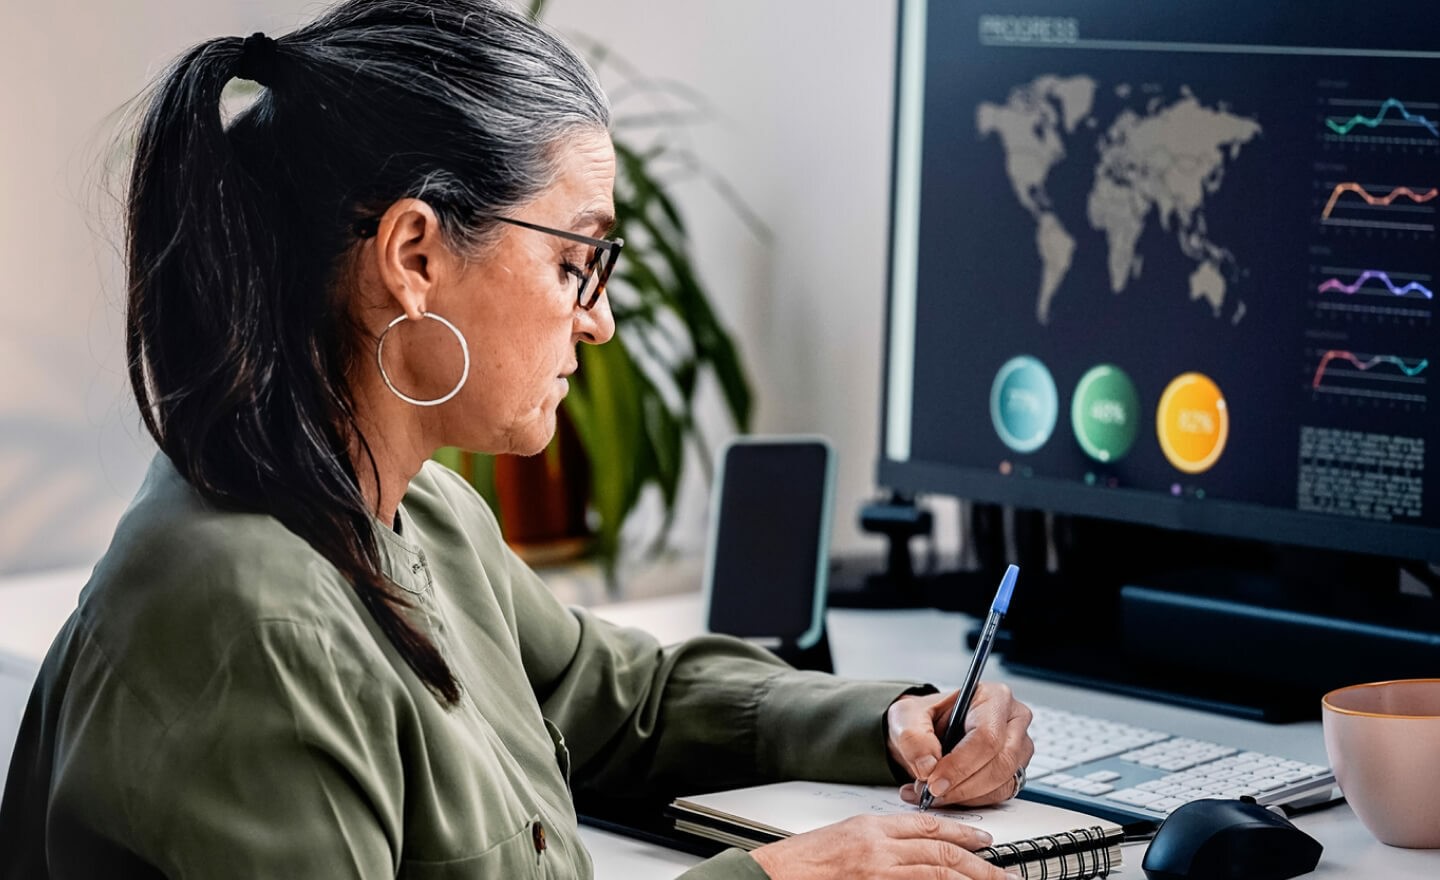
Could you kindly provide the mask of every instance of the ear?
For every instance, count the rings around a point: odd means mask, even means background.
[[[426,311],[426,303],[436,286],[444,259],[444,249],[438,217],[432,207],[422,200],[408,198],[399,200],[390,206],[380,220],[374,242],[374,253],[380,280],[391,299],[411,320],[419,320]]]

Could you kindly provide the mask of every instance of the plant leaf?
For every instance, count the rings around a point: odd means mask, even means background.
[[[620,529],[642,486],[653,475],[643,470],[643,456],[638,453],[644,436],[641,421],[641,402],[637,393],[636,369],[622,340],[618,338],[603,346],[583,346],[580,355],[580,368],[575,375],[566,403],[592,464],[591,501],[600,518],[598,540],[602,557],[612,567],[618,549]]]

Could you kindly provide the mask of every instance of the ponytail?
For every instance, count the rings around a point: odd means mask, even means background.
[[[346,451],[354,439],[374,470],[374,458],[355,421],[353,401],[343,381],[347,359],[343,316],[325,290],[321,273],[303,263],[297,250],[322,244],[288,224],[274,202],[284,183],[262,176],[263,163],[279,158],[257,138],[247,163],[234,144],[252,131],[222,128],[220,94],[244,58],[253,65],[256,42],[224,37],[191,49],[164,77],[141,124],[127,202],[128,309],[126,342],[130,379],[145,427],[184,477],[206,498],[223,507],[268,512],[329,560],[348,580],[389,641],[426,686],[447,705],[459,702],[460,685],[433,641],[408,618],[409,603],[382,575],[373,521]],[[272,44],[269,62],[275,79],[289,60],[285,48]]]

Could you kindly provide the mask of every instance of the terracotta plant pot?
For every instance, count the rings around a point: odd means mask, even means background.
[[[494,478],[505,540],[530,564],[543,564],[577,557],[589,551],[592,535],[586,519],[590,487],[590,464],[574,427],[562,408],[557,411],[557,426],[555,436],[545,450],[534,456],[501,455],[495,458]]]

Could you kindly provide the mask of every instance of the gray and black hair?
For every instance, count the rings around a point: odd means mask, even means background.
[[[459,700],[459,683],[429,637],[409,620],[407,603],[381,575],[372,521],[348,450],[357,445],[376,471],[346,379],[362,350],[338,283],[363,223],[403,197],[421,198],[435,209],[447,244],[470,255],[489,241],[495,221],[551,184],[564,144],[577,133],[609,126],[609,106],[592,71],[566,43],[503,0],[347,0],[303,28],[278,38],[218,38],[192,48],[163,75],[147,101],[126,199],[127,345],[131,383],[146,428],[181,473],[207,498],[221,506],[269,513],[316,548],[349,579],[378,624],[422,681],[447,704]],[[219,106],[226,83],[242,73],[265,85],[257,99],[226,125]]]

